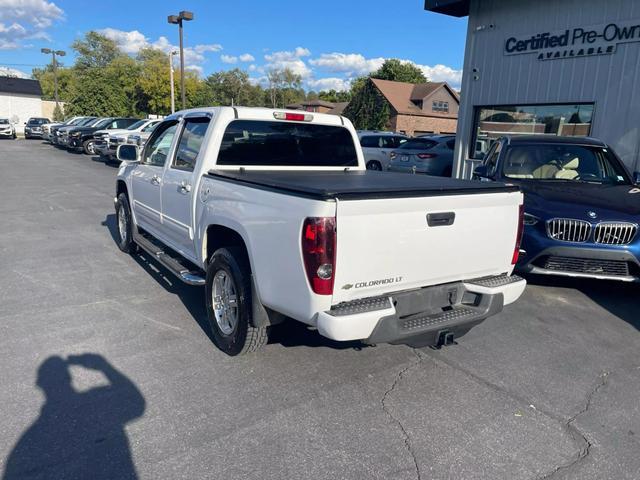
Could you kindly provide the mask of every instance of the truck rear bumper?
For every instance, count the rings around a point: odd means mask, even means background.
[[[417,347],[439,344],[444,337],[451,339],[463,335],[471,328],[487,318],[500,312],[504,306],[518,299],[526,287],[526,281],[520,277],[503,275],[395,293],[385,297],[379,297],[344,303],[333,307],[330,311],[318,313],[317,322],[318,331],[324,336],[339,341],[362,340],[368,343],[382,343],[405,344]]]

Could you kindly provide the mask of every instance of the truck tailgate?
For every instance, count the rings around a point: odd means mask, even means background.
[[[511,272],[511,263],[517,236],[519,209],[522,199],[521,192],[498,192],[381,199],[341,200],[337,201],[337,249],[333,304],[356,299],[370,297],[403,290]]]

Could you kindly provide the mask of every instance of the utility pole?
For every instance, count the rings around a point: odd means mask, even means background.
[[[48,48],[41,48],[41,52],[44,54],[52,54],[52,62],[54,78],[54,96],[56,107],[59,107],[58,87],[57,68],[57,63],[56,56],[65,56],[67,52],[60,50],[56,51]]]
[[[171,106],[171,113],[175,113],[175,96],[174,85],[173,62],[173,56],[179,52],[174,51],[170,51],[169,54],[169,60],[170,84]]]
[[[172,15],[168,16],[168,23],[173,24],[177,24],[179,27],[179,38],[180,60],[180,81],[181,91],[182,109],[186,109],[186,101],[184,83],[184,61],[183,38],[183,21],[191,21],[194,17],[193,13],[188,11],[182,11],[177,15]]]

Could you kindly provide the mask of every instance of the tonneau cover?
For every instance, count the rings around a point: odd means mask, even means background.
[[[212,170],[208,174],[215,179],[238,182],[260,188],[271,189],[294,195],[323,199],[341,198],[348,199],[458,195],[477,193],[514,192],[519,190],[518,186],[494,182],[469,181],[440,177],[391,172],[366,171],[266,171],[246,170],[242,171]]]

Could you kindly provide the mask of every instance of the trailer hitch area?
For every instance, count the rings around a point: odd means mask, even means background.
[[[454,339],[454,333],[447,330],[443,330],[438,332],[436,342],[436,343],[430,347],[435,350],[440,350],[444,346],[457,345],[457,343]]]

